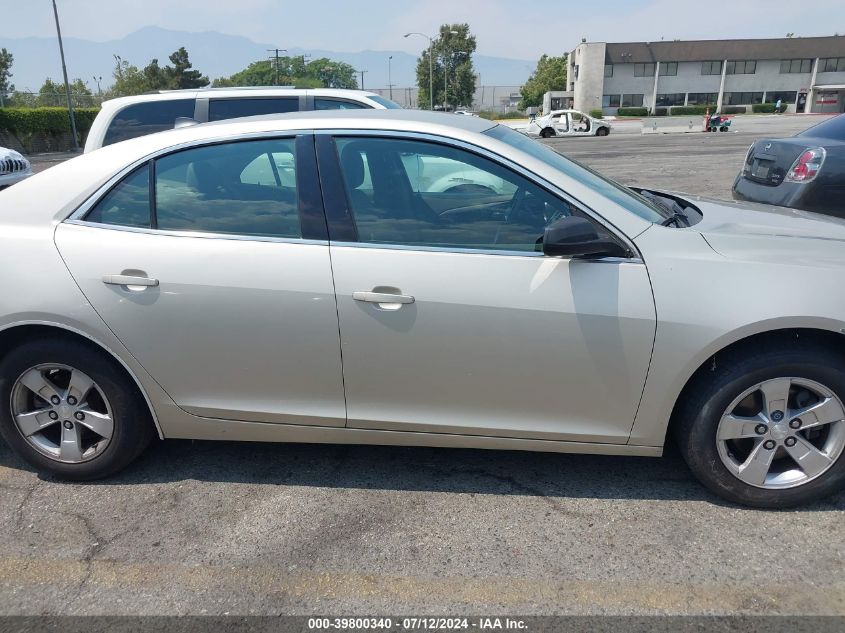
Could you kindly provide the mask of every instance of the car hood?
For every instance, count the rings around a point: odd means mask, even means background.
[[[683,196],[701,210],[703,218],[690,229],[700,232],[711,247],[724,256],[744,260],[806,261],[810,259],[817,264],[826,261],[840,265],[845,264],[845,219],[804,211],[769,205]]]
[[[16,151],[5,147],[0,147],[0,160],[7,159],[12,159],[28,161],[23,155]]]

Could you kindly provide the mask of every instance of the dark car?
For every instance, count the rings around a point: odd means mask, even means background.
[[[765,139],[755,142],[748,151],[742,170],[736,179],[733,188],[733,197],[737,199],[771,204],[845,217],[845,114],[827,120],[792,137],[779,139]]]

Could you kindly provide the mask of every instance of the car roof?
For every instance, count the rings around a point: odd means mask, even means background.
[[[307,94],[314,96],[330,96],[357,99],[380,96],[376,93],[362,90],[322,88],[304,88],[269,86],[247,87],[203,88],[194,89],[166,90],[105,100],[102,105],[113,107],[139,103],[185,99],[194,99],[198,97],[221,98],[288,96]]]

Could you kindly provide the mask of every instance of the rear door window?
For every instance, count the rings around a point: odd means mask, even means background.
[[[194,118],[195,99],[176,99],[145,102],[131,105],[119,111],[112,120],[105,134],[103,145],[108,145],[118,142],[173,128],[177,118],[181,117]]]
[[[229,143],[185,150],[157,159],[155,168],[156,226],[162,230],[203,232],[258,236],[297,238],[302,236],[298,208],[298,200],[295,170],[295,139],[272,140]]]
[[[324,98],[315,97],[314,102],[314,109],[317,110],[352,109],[370,109],[367,105],[357,102],[338,99]]]
[[[215,121],[243,117],[292,112],[299,112],[299,96],[290,97],[264,98],[212,99],[209,103],[209,121]]]

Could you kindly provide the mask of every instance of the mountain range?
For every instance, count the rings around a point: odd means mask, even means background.
[[[168,55],[183,45],[188,51],[193,66],[211,79],[231,75],[256,60],[269,58],[277,44],[257,43],[245,37],[215,32],[188,32],[146,26],[120,39],[101,42],[68,37],[63,40],[69,79],[80,78],[96,92],[98,77],[103,90],[111,85],[115,54],[139,67],[143,67],[154,57],[163,65],[167,63]],[[398,89],[416,85],[415,72],[417,57],[402,51],[372,51],[346,52],[290,47],[284,55],[309,55],[313,59],[325,57],[351,64],[358,70],[365,70],[364,88],[388,88],[388,56],[393,56],[390,66],[392,82]],[[27,37],[23,38],[0,38],[0,45],[13,53],[12,82],[19,91],[37,91],[47,77],[61,81],[61,65],[56,38]],[[480,75],[480,86],[520,86],[535,68],[535,61],[481,55],[475,54],[473,60],[476,70]]]

